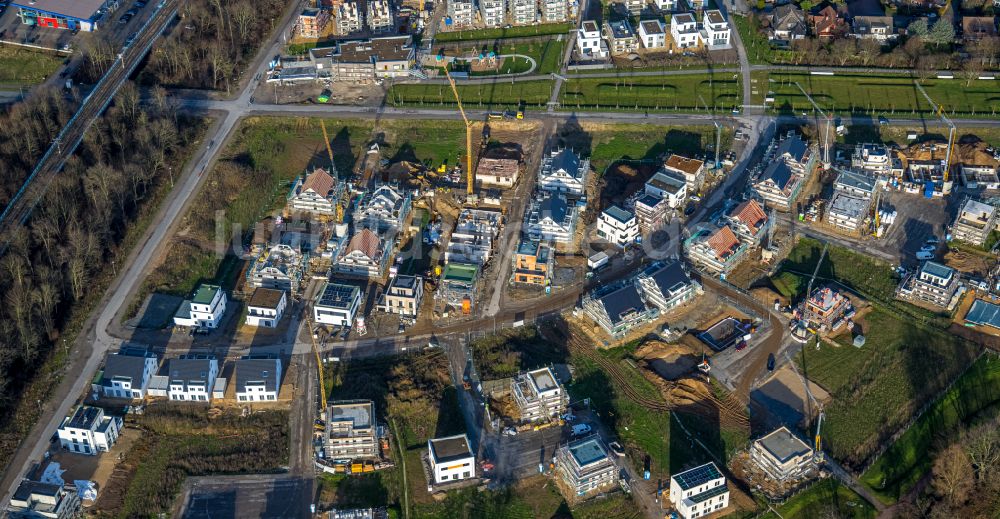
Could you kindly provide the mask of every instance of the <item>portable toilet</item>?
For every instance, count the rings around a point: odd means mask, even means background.
[[[934,185],[933,181],[928,181],[925,183],[924,190],[924,196],[927,198],[932,198],[934,193]]]

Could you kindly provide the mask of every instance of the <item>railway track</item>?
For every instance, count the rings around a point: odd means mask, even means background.
[[[72,156],[87,130],[110,103],[118,91],[149,51],[157,38],[176,15],[180,0],[163,0],[157,4],[155,12],[140,29],[133,43],[122,49],[118,57],[92,91],[84,99],[74,115],[60,132],[24,183],[0,214],[0,254],[5,251],[11,239],[20,227],[27,221],[35,207],[47,191],[54,178],[62,169],[67,159]]]

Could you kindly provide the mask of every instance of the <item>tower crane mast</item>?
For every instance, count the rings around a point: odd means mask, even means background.
[[[822,110],[809,93],[796,81],[795,84],[812,105],[815,111],[826,119],[827,124],[825,130],[823,152],[823,161],[824,169],[829,169],[831,165],[830,156],[830,127],[832,124],[832,113],[828,114]]]
[[[455,97],[457,105],[466,127],[466,144],[467,196],[472,197],[474,193],[474,189],[475,173],[472,166],[473,159],[472,140],[472,124],[465,112],[460,99],[454,79],[450,76],[447,65],[443,68],[452,91]]]

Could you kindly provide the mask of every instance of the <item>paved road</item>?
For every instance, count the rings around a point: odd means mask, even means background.
[[[313,501],[312,480],[293,476],[253,475],[247,476],[200,477],[186,479],[179,507],[172,515],[186,519],[232,519],[253,517],[263,519],[305,519],[311,517],[310,505]]]

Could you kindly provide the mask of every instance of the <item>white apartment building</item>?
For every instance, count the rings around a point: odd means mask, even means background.
[[[411,196],[405,189],[386,185],[381,185],[372,191],[365,194],[357,205],[357,209],[354,212],[354,229],[367,228],[379,233],[401,230],[405,221],[411,209]]]
[[[371,279],[378,279],[382,277],[389,262],[386,245],[380,236],[370,229],[365,228],[355,233],[342,253],[337,259],[333,269],[336,272],[343,275]]]
[[[393,10],[388,0],[368,0],[367,5],[367,24],[372,33],[381,33],[392,32],[394,28],[394,21]]]
[[[723,50],[732,48],[731,39],[731,28],[728,22],[719,10],[709,10],[704,13],[702,34],[702,38],[709,51],[719,50]]]
[[[468,27],[473,25],[474,21],[475,3],[471,0],[447,0],[447,14],[451,21],[451,27],[456,28]]]
[[[689,191],[695,192],[699,190],[704,179],[705,170],[704,165],[704,161],[673,154],[664,162],[663,171],[674,174],[674,176],[680,176],[685,179]]]
[[[684,49],[696,47],[701,43],[701,36],[695,16],[691,13],[680,13],[672,16],[670,23],[670,31],[673,42],[673,48],[678,49]]]
[[[246,324],[250,326],[270,328],[276,328],[280,322],[288,303],[287,291],[263,288],[256,289],[247,303],[247,309]]]
[[[814,452],[808,445],[790,432],[786,427],[782,426],[769,434],[754,441],[750,450],[750,461],[773,480],[778,482],[793,481],[811,476],[816,467],[813,456]]]
[[[725,478],[714,464],[710,463],[682,472],[671,477],[670,486],[670,499],[674,507],[683,519],[692,519],[713,513],[728,507],[730,493]]]
[[[331,196],[331,193],[336,182],[333,176],[324,169],[318,168],[309,174],[296,180],[296,184],[290,192],[288,203],[291,210],[330,216],[335,215],[335,206]],[[355,4],[349,2],[341,5],[338,9],[342,9],[346,6]]]
[[[477,166],[475,180],[484,185],[490,185],[508,188],[513,187],[517,180],[519,169],[519,161],[515,159],[503,158],[482,158]]]
[[[852,168],[870,172],[880,175],[889,175],[894,168],[894,158],[886,145],[882,144],[864,143],[856,146],[852,159]],[[899,167],[901,173],[901,164]]]
[[[433,484],[440,484],[469,479],[476,477],[476,464],[475,459],[466,434],[452,436],[428,440],[428,459],[433,477]]]
[[[517,25],[534,25],[538,20],[538,8],[536,0],[509,0],[510,19],[512,24]]]
[[[542,368],[536,370],[518,374],[511,382],[511,391],[520,414],[520,421],[525,422],[536,422],[552,420],[564,413],[568,404],[568,396],[550,368]]]
[[[635,16],[639,16],[642,11],[646,8],[646,0],[623,0],[625,8],[627,9],[630,15]]]
[[[556,453],[556,470],[566,485],[578,496],[583,496],[615,484],[617,477],[617,467],[609,456],[607,450],[599,436],[595,435],[574,441],[558,449]]]
[[[214,386],[219,373],[219,366],[217,361],[214,357],[206,355],[186,355],[169,361],[168,378],[168,396],[170,400],[208,402],[211,398]]]
[[[663,263],[658,262],[649,266],[636,277],[636,285],[646,303],[659,309],[662,314],[696,297],[700,292],[701,286],[693,282],[680,261],[674,260]]]
[[[957,304],[956,294],[961,293],[962,285],[959,275],[954,269],[933,261],[926,261],[921,264],[919,270],[902,281],[898,295],[905,300],[921,302],[925,304],[951,310],[954,306],[953,302]]]
[[[569,204],[565,195],[554,193],[542,193],[540,199],[533,200],[529,210],[526,215],[526,230],[531,239],[561,243],[568,243],[572,241],[575,235],[578,212],[577,206]]]
[[[360,0],[346,0],[336,7],[336,23],[337,33],[342,36],[345,36],[362,31],[363,26],[363,21],[360,9]]]
[[[246,356],[236,361],[235,366],[236,387],[235,392],[237,402],[259,402],[276,401],[278,397],[281,383],[282,369],[281,360],[275,357],[259,356]]]
[[[122,347],[119,351],[108,356],[101,377],[100,385],[103,396],[110,398],[141,399],[146,397],[149,384],[159,367],[159,361],[155,354],[144,349],[126,347]]]
[[[413,318],[417,317],[423,296],[423,277],[417,276],[397,275],[391,279],[383,294],[379,309],[385,312]]]
[[[120,434],[123,423],[122,418],[117,416],[106,416],[102,408],[87,406],[79,406],[70,417],[66,417],[57,432],[61,447],[71,452],[89,455],[95,455],[99,452],[105,452],[114,446]]]
[[[216,285],[203,284],[198,287],[191,299],[184,300],[178,309],[173,319],[176,326],[198,327],[214,329],[220,325],[226,310],[227,302],[227,297],[222,288]]]
[[[69,489],[61,484],[53,484],[23,479],[11,497],[7,507],[6,511],[12,519],[71,519],[79,516],[80,500],[77,489]]]
[[[573,196],[582,197],[585,193],[585,189],[590,163],[589,159],[582,159],[570,149],[553,150],[543,159],[541,171],[538,176],[538,189],[549,192],[562,193]]]
[[[614,205],[612,205],[600,214],[597,224],[597,232],[598,236],[612,243],[618,247],[625,247],[630,244],[635,243],[639,235],[639,227],[637,218],[633,213]]]
[[[361,302],[360,289],[356,286],[343,284],[331,281],[325,283],[313,305],[314,321],[320,324],[326,324],[336,326],[352,326]]]
[[[478,0],[480,16],[484,26],[490,28],[503,26],[505,18],[507,8],[505,0]]]
[[[678,6],[677,0],[654,0],[654,3],[658,9],[662,12],[673,12],[677,10]]]
[[[686,199],[688,193],[686,180],[681,175],[665,170],[661,170],[652,177],[645,185],[645,194],[650,195],[666,200],[670,208],[676,208],[682,205]]]
[[[577,37],[576,42],[578,55],[581,60],[602,59],[606,59],[609,54],[609,49],[606,42],[602,39],[600,30],[596,21],[590,20],[582,21],[581,27],[577,30]]]
[[[665,25],[659,20],[645,20],[639,22],[639,39],[644,49],[660,49],[666,47],[666,42]]]
[[[324,456],[330,460],[350,460],[360,458],[373,458],[378,456],[379,448],[377,441],[377,430],[375,420],[374,402],[370,400],[361,401],[343,401],[333,402],[328,406],[326,417]]]
[[[541,18],[543,23],[555,23],[570,20],[576,16],[577,0],[539,0],[542,15]]]
[[[635,33],[627,20],[613,20],[604,22],[604,36],[608,43],[612,55],[623,55],[633,53],[639,49],[639,41]]]
[[[998,209],[994,206],[968,197],[961,206],[951,227],[951,233],[953,239],[979,246],[983,246],[988,238],[990,233],[997,228]]]

